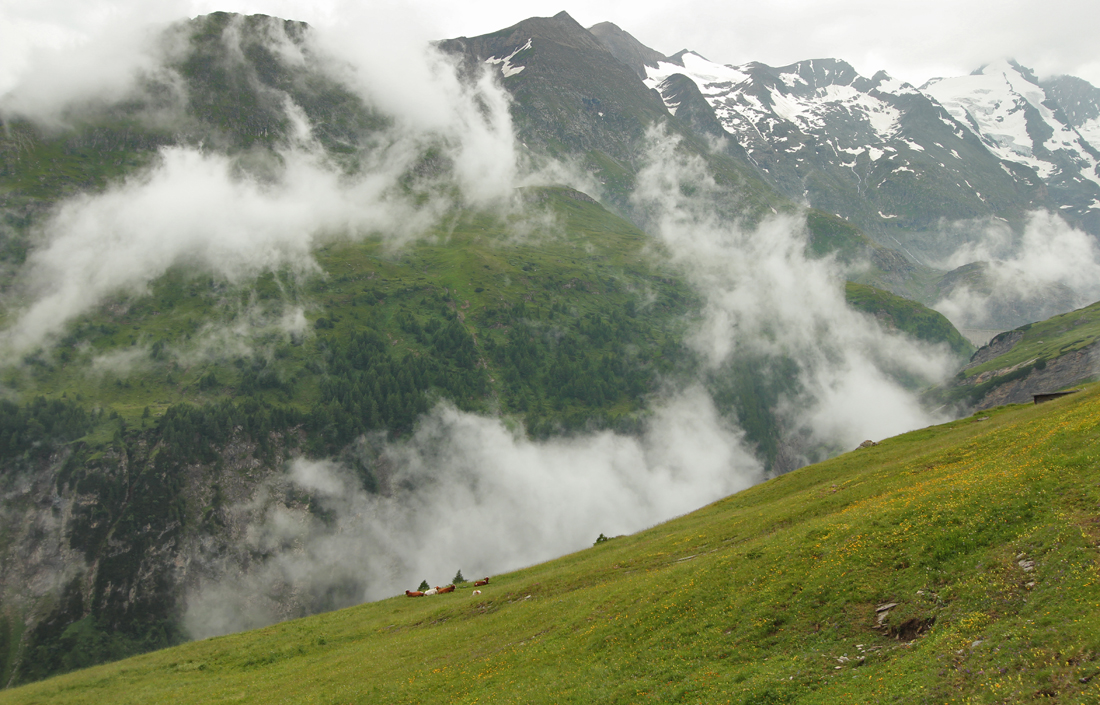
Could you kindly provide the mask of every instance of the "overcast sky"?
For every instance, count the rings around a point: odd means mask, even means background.
[[[522,2],[499,0],[414,0],[355,3],[339,0],[0,0],[0,86],[27,61],[31,47],[40,42],[77,41],[109,24],[135,26],[145,20],[158,21],[220,9],[263,13],[320,24],[340,22],[350,15],[377,14],[378,22],[401,24],[404,35],[437,38],[481,34],[503,28],[531,16],[547,16],[565,10],[585,26],[611,20],[654,49],[670,54],[688,47],[717,62],[734,64],[755,60],[778,66],[809,58],[837,57],[847,60],[866,76],[881,68],[918,86],[932,76],[959,75],[998,58],[1014,57],[1043,76],[1060,73],[1074,74],[1100,86],[1099,0],[895,0],[779,0],[755,1],[689,0],[657,2],[614,0],[538,0]]]

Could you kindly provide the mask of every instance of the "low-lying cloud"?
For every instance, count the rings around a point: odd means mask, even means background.
[[[414,135],[431,135],[443,138],[466,196],[478,204],[499,199],[501,194],[514,186],[517,175],[517,154],[509,110],[510,98],[487,70],[481,72],[472,84],[459,78],[453,59],[440,53],[418,31],[418,27],[401,21],[401,16],[389,11],[380,23],[376,7],[344,7],[347,14],[339,24],[320,28],[313,33],[311,46],[329,61],[328,70],[360,95],[368,104],[397,119],[398,128]]]
[[[803,393],[784,404],[792,428],[809,430],[813,444],[835,449],[850,448],[867,438],[877,439],[934,423],[937,419],[923,410],[916,396],[894,380],[903,375],[930,384],[943,379],[953,368],[947,348],[921,344],[905,336],[884,331],[875,321],[849,308],[845,303],[842,272],[832,260],[807,258],[805,221],[793,216],[776,215],[750,227],[716,216],[713,205],[723,194],[699,158],[679,155],[677,141],[653,130],[648,164],[638,176],[635,202],[650,215],[651,229],[705,300],[701,320],[687,341],[716,371],[735,356],[749,354],[788,358],[796,363]]]
[[[431,208],[418,208],[404,198],[390,193],[403,165],[399,161],[380,165],[359,179],[346,180],[312,154],[290,149],[281,154],[285,167],[278,180],[268,183],[238,173],[231,158],[188,148],[166,148],[161,153],[160,166],[102,194],[80,196],[63,204],[44,227],[41,245],[31,252],[21,275],[23,297],[31,302],[2,337],[5,346],[20,352],[39,344],[49,335],[57,333],[72,317],[87,312],[115,293],[141,294],[147,285],[175,266],[189,266],[237,283],[265,271],[289,267],[303,273],[316,269],[311,250],[326,238],[384,232],[396,239],[411,237],[431,225],[434,214]]]
[[[945,294],[934,306],[959,328],[1009,329],[1092,303],[1100,299],[1100,247],[1092,236],[1067,224],[1060,216],[1046,211],[1037,211],[1030,214],[1022,232],[1016,232],[1004,222],[994,221],[986,225],[975,240],[965,244],[939,265],[943,270],[977,264],[951,278]]]
[[[165,43],[163,32],[169,23],[187,15],[188,4],[175,0],[153,3],[113,3],[89,2],[74,4],[59,0],[45,0],[31,3],[5,3],[0,10],[0,116],[29,118],[52,126],[63,122],[64,114],[73,107],[109,103],[128,96],[139,77],[158,72],[173,46]]]
[[[227,566],[211,562],[187,598],[184,626],[196,638],[238,631],[305,614],[399,594],[425,580],[443,586],[460,569],[470,580],[539,562],[589,546],[600,533],[610,536],[637,531],[745,488],[762,479],[762,467],[741,445],[741,434],[720,417],[706,392],[695,386],[658,405],[640,438],[606,432],[534,442],[498,419],[476,416],[443,404],[422,419],[410,440],[386,445],[381,454],[388,473],[389,496],[366,493],[350,470],[332,462],[297,459],[281,481],[309,493],[332,518],[327,524],[303,508],[288,508],[276,486],[232,512],[247,524],[246,550],[268,558],[252,564],[235,554]]]
[[[309,61],[352,88],[390,121],[387,127],[370,136],[352,173],[333,162],[315,139],[306,114],[285,94],[283,102],[292,133],[272,153],[230,156],[200,146],[163,147],[153,167],[100,193],[81,195],[61,203],[40,229],[19,279],[15,322],[0,334],[0,346],[6,354],[27,352],[60,332],[68,322],[116,294],[138,294],[171,267],[189,267],[214,274],[230,282],[244,281],[263,271],[284,268],[301,273],[317,270],[310,252],[324,240],[380,235],[395,247],[421,235],[459,203],[483,208],[508,205],[521,181],[507,93],[484,72],[471,84],[460,81],[452,61],[424,43],[404,48],[399,64],[387,65],[384,84],[378,87],[379,68],[352,48],[371,44],[362,37],[311,34],[302,47],[288,39],[283,23],[272,20],[261,28],[289,65]],[[430,150],[446,159],[452,168],[444,173],[407,180]],[[230,23],[222,38],[230,47],[241,44],[238,24]],[[406,46],[399,36],[389,36],[385,45]]]

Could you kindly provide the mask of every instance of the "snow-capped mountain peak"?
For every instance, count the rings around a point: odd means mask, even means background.
[[[964,77],[934,79],[918,89],[880,70],[868,79],[843,60],[811,59],[776,68],[758,62],[724,66],[688,49],[663,59],[615,27],[617,44],[607,43],[612,55],[634,66],[646,85],[659,93],[672,114],[709,136],[729,136],[766,178],[787,195],[849,219],[893,247],[901,237],[912,243],[954,221],[974,221],[995,216],[1019,222],[1030,209],[1055,208],[1074,225],[1100,235],[1100,89],[1068,76],[1042,82],[1031,70],[1010,59],[993,62]]]
[[[985,66],[968,76],[934,79],[921,88],[932,96],[957,119],[978,135],[992,152],[1002,159],[1023,164],[1033,169],[1045,181],[1084,178],[1100,185],[1100,155],[1071,124],[1030,70],[1013,61],[1003,60]]]

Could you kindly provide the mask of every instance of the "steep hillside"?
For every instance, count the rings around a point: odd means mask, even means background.
[[[524,395],[541,394],[549,427],[592,424],[598,406],[615,416],[638,411],[641,395],[653,385],[654,363],[675,358],[666,348],[679,338],[677,319],[689,312],[693,296],[672,270],[663,270],[644,251],[653,245],[645,234],[570,188],[529,191],[530,212],[518,219],[473,212],[462,213],[411,249],[392,251],[384,242],[332,243],[315,252],[323,275],[304,279],[288,271],[270,272],[240,288],[181,267],[155,283],[148,297],[120,297],[108,306],[74,323],[57,346],[32,356],[32,373],[10,368],[4,381],[21,396],[81,394],[135,422],[148,405],[156,417],[172,404],[255,398],[305,409],[330,401],[324,379],[348,373],[338,361],[345,350],[364,344],[385,358],[415,360],[427,365],[425,383],[416,385],[414,410],[424,411],[428,388],[437,389],[465,407],[487,409],[490,397],[506,413],[525,405]],[[601,398],[593,407],[576,397],[577,407],[547,398],[544,375],[559,374],[554,394],[569,393],[573,374],[560,366],[620,365],[629,357],[630,376],[646,375],[613,392],[585,389]],[[530,415],[527,424],[536,434],[543,425]],[[385,412],[377,425],[392,426]],[[395,427],[408,429],[410,416]],[[629,354],[621,341],[633,341]]]
[[[384,492],[387,472],[379,459],[361,456],[352,443],[366,432],[401,437],[441,398],[466,409],[516,418],[535,437],[602,428],[633,432],[660,380],[683,373],[690,360],[680,344],[696,298],[675,276],[643,252],[653,245],[644,234],[575,191],[552,189],[530,192],[534,218],[551,230],[514,234],[524,223],[478,214],[461,215],[432,242],[392,254],[380,243],[334,244],[315,253],[326,276],[301,280],[286,272],[269,273],[241,288],[183,269],[158,280],[147,297],[121,297],[73,323],[59,344],[6,367],[1,381],[20,404],[4,403],[5,556],[3,606],[10,619],[30,625],[28,631],[5,643],[8,680],[16,682],[181,640],[177,620],[185,591],[241,544],[231,507],[250,501],[292,456],[344,456],[355,465],[364,489]],[[334,601],[288,603],[302,615],[359,601],[352,590]],[[66,630],[78,622],[98,639],[113,638],[97,648],[67,641]],[[775,404],[746,390],[738,399],[755,407]]]
[[[961,358],[966,358],[972,355],[976,349],[941,314],[918,303],[869,286],[848,282],[846,286],[846,298],[853,308],[875,316],[887,327],[907,332],[917,339],[932,343],[946,343],[955,354]]]
[[[636,535],[617,537],[552,562],[495,577],[477,593],[465,582],[452,594],[413,599],[404,596],[252,632],[200,642],[6,691],[1,702],[207,702],[229,698],[252,702],[317,699],[344,702],[635,702],[641,697],[663,702],[731,701],[761,703],[1012,701],[1091,702],[1100,697],[1100,628],[1095,444],[1100,423],[1100,390],[1093,386],[1083,393],[1040,406],[1010,407],[899,436],[778,478]],[[453,566],[439,566],[428,582],[447,582]]]
[[[511,354],[486,349],[517,337],[512,318],[535,321],[532,330],[545,337],[541,322],[566,313],[597,327],[612,317],[632,323],[660,310],[659,336],[611,328],[604,343],[638,352],[631,335],[641,334],[656,364],[676,365],[668,347],[676,346],[692,297],[679,277],[650,260],[631,276],[621,266],[650,247],[647,236],[576,191],[532,190],[520,215],[504,217],[456,209],[425,239],[443,238],[446,255],[411,256],[400,275],[375,268],[399,266],[403,255],[376,241],[364,250],[333,245],[315,253],[316,263],[330,278],[305,280],[294,267],[273,270],[244,285],[199,275],[183,259],[163,277],[135,284],[152,288],[152,296],[136,301],[117,291],[107,306],[68,324],[55,340],[20,354],[27,364],[6,371],[5,385],[17,399],[78,395],[132,423],[148,409],[152,419],[173,403],[252,398],[304,410],[326,398],[321,381],[328,372],[313,357],[351,339],[353,328],[368,328],[397,342],[393,355],[428,355],[441,328],[458,331],[480,345],[470,379],[448,373],[455,360],[441,361],[397,396],[393,409],[347,427],[325,447],[338,447],[357,431],[378,426],[406,429],[431,394],[442,391],[464,407],[523,414],[531,432],[617,423],[638,411],[657,380],[652,366],[627,364],[634,381],[615,391],[590,384],[583,393],[600,401],[557,403],[552,397],[574,387],[559,373],[550,396],[538,389],[551,381],[549,356],[560,341],[547,339],[524,354],[538,359],[510,376],[497,366]],[[26,121],[15,121],[0,141],[0,191],[6,221],[1,229],[3,266],[13,274],[24,264],[37,230],[69,196],[147,180],[143,170],[163,168],[169,153],[161,148],[213,144],[228,154],[230,167],[259,182],[276,180],[303,120],[330,163],[354,176],[388,120],[327,73],[303,24],[266,17],[213,13],[172,28],[183,48],[165,61],[184,86],[178,91],[151,78],[125,103],[72,114],[72,129],[48,131]],[[494,57],[525,35],[533,45],[511,57],[504,85],[516,95],[515,113],[522,139],[568,156],[601,154],[619,161],[629,182],[643,154],[647,127],[655,122],[680,131],[683,149],[705,157],[737,213],[791,208],[731,158],[702,148],[645,87],[567,15],[534,19],[495,34],[443,44],[471,58]],[[876,245],[841,219],[813,211],[807,217],[813,256],[836,254],[846,263],[870,262],[860,281],[898,291],[912,283],[914,267],[896,252]],[[430,142],[394,187],[412,200],[436,197],[455,164]],[[524,240],[512,231],[538,230],[522,256],[533,260],[504,262],[496,249]],[[552,296],[532,314],[526,310],[552,289],[593,301],[576,309]],[[397,296],[388,285],[363,284],[357,296],[346,295],[344,281],[376,277],[401,282]],[[606,361],[586,348],[582,368],[590,374]],[[11,325],[21,306],[13,297],[0,319]],[[552,127],[572,134],[556,143],[538,137]],[[229,330],[243,337],[236,351],[225,337]],[[747,430],[754,440],[769,431],[750,423]],[[551,101],[559,112],[544,110],[531,101]],[[555,222],[548,228],[529,224],[544,216]],[[589,98],[608,109],[588,111]],[[302,62],[279,49],[301,51]],[[546,232],[554,244],[542,252]]]

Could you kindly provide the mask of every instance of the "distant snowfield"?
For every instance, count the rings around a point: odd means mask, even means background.
[[[682,55],[683,66],[667,62],[659,62],[657,68],[647,67],[646,85],[653,89],[673,74],[685,74],[695,81],[704,95],[721,93],[720,85],[725,84],[739,84],[749,79],[749,75],[734,67],[713,63],[696,54],[689,52]]]
[[[1086,122],[1077,128],[1078,133],[1092,146],[1100,145],[1100,116]]]
[[[1035,158],[1032,140],[1028,133],[1025,112],[1028,101],[1013,89],[1012,85],[1002,74],[974,75],[935,80],[924,87],[925,92],[932,96],[961,123],[967,126],[985,142],[986,146],[1000,158],[1024,164],[1036,170],[1042,178],[1049,178],[1054,170],[1054,164]],[[975,130],[971,118],[977,123],[979,130]]]
[[[932,80],[922,88],[933,97],[961,123],[978,135],[992,152],[1002,159],[1023,164],[1032,168],[1045,180],[1057,175],[1061,168],[1037,151],[1063,152],[1081,167],[1082,176],[1100,185],[1100,178],[1097,174],[1098,159],[1091,154],[1087,146],[1100,142],[1100,118],[1089,122],[1083,132],[1061,122],[1045,102],[1047,97],[1043,89],[1029,80],[1014,66],[1006,61],[999,61],[984,68],[980,74]],[[1033,119],[1037,116],[1053,132],[1049,138],[1040,141],[1028,131],[1028,113]]]

